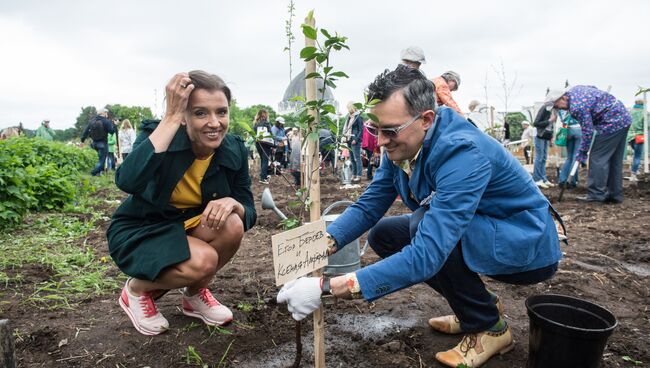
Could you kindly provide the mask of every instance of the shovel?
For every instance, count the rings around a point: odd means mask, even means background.
[[[571,183],[573,178],[574,178],[577,173],[579,166],[580,162],[576,161],[575,161],[572,166],[570,173],[566,181],[562,187],[561,186],[558,202],[561,202],[563,197],[564,192],[569,183]]]

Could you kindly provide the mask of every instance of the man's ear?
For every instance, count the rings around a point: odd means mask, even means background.
[[[433,124],[433,122],[435,118],[435,113],[431,110],[425,111],[427,112],[422,113],[422,118],[423,122],[422,125],[425,130],[430,129]]]

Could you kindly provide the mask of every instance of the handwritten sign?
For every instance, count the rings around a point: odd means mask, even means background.
[[[327,239],[325,235],[326,226],[324,220],[321,220],[272,236],[272,245],[274,266],[276,285],[279,286],[315,270],[316,270],[328,265],[327,244]]]

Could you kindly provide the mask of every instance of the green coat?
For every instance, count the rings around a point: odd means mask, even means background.
[[[627,142],[629,142],[634,139],[636,135],[643,134],[644,120],[643,114],[643,110],[642,106],[635,105],[635,107],[630,111],[632,118],[632,123],[628,131]],[[650,124],[650,119],[649,123]]]
[[[132,151],[117,170],[115,175],[117,187],[130,194],[115,212],[107,234],[110,254],[118,266],[125,274],[141,279],[154,280],[165,267],[187,260],[190,256],[184,225],[185,220],[202,213],[209,201],[225,197],[233,197],[245,208],[244,229],[248,230],[255,224],[256,216],[248,167],[248,152],[241,138],[227,133],[213,157],[201,183],[202,203],[200,208],[178,209],[169,204],[173,190],[195,159],[185,127],[178,130],[166,152],[156,153],[148,137],[160,121],[143,121],[141,132],[134,143]]]
[[[35,135],[35,137],[41,138],[50,141],[52,141],[55,134],[53,130],[50,128],[44,126],[46,125],[42,125],[36,130]]]

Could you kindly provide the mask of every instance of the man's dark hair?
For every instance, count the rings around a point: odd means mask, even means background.
[[[408,110],[411,115],[415,116],[427,110],[436,110],[436,105],[435,88],[432,82],[425,77],[419,70],[405,65],[399,64],[395,70],[391,71],[387,69],[382,73],[376,77],[374,81],[367,88],[368,100],[378,99],[383,102],[391,96],[395,91],[401,90],[406,101]]]

